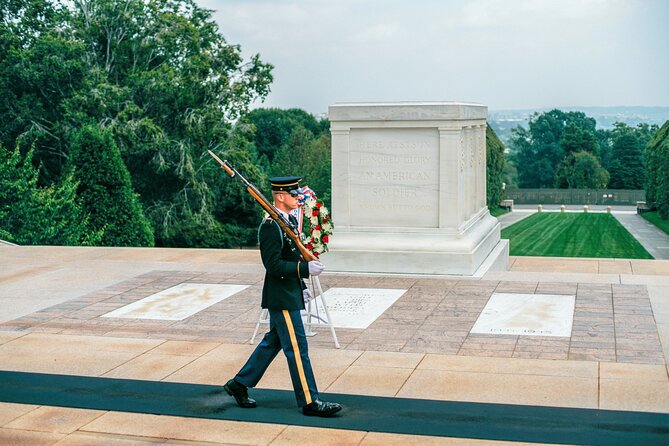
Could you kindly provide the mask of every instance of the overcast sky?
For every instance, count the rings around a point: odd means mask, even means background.
[[[609,106],[620,105],[669,106],[669,0],[275,0],[197,0],[199,5],[216,11],[214,15],[227,42],[240,45],[245,56],[259,53],[262,60],[275,65],[272,91],[262,106],[283,108],[298,107],[313,113],[325,113],[329,104],[339,102],[396,101],[460,101],[481,103],[493,110],[569,106]]]

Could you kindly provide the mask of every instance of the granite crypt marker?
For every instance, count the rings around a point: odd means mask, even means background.
[[[508,269],[508,241],[500,239],[500,223],[489,213],[486,203],[486,155],[485,138],[487,107],[474,104],[440,102],[400,103],[356,103],[336,104],[329,107],[332,137],[332,212],[336,227],[326,259],[329,270],[334,271],[470,275],[479,274],[490,269]]]
[[[159,292],[105,314],[100,317],[107,317],[137,319],[175,320],[182,320],[207,308],[249,287],[249,285],[217,284],[182,283]]]
[[[403,289],[381,289],[359,288],[331,288],[324,292],[333,325],[338,328],[349,328],[366,329],[407,291]],[[325,310],[321,302],[317,303],[316,314],[325,314]],[[320,324],[317,319],[314,324]]]
[[[490,334],[566,337],[571,336],[575,303],[575,295],[514,294],[510,293],[493,293],[491,297],[471,330],[470,333]]]

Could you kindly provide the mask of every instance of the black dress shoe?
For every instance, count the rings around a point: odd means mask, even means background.
[[[325,402],[318,400],[316,400],[311,403],[307,405],[303,406],[303,414],[309,416],[313,416],[328,417],[332,416],[338,412],[343,408],[339,403]]]
[[[252,408],[256,407],[256,401],[248,397],[248,392],[247,387],[237,382],[233,379],[231,379],[223,386],[227,393],[235,398],[238,405],[243,408]]]

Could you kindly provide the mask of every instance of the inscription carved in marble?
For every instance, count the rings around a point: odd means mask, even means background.
[[[570,336],[572,327],[575,301],[575,296],[569,295],[522,294],[494,293],[491,297],[472,329],[470,333],[523,335],[534,336],[556,336],[563,337]]]
[[[373,322],[397,300],[407,291],[400,289],[376,289],[354,288],[330,288],[324,294],[333,325],[342,328],[366,328]],[[324,315],[324,309],[319,302],[318,308],[318,312]]]
[[[424,227],[438,227],[438,217],[439,157],[439,135],[437,129],[351,129],[350,136],[349,171],[351,191],[351,225],[379,227],[391,226]],[[385,218],[378,218],[380,212]]]

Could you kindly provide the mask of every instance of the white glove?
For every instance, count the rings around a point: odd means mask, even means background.
[[[312,299],[313,301],[314,297],[310,291],[309,288],[305,288],[303,291],[303,300],[305,304],[308,304]]]
[[[320,261],[314,260],[316,261],[312,261],[308,262],[309,274],[312,276],[317,276],[321,274],[325,268],[325,267]]]

